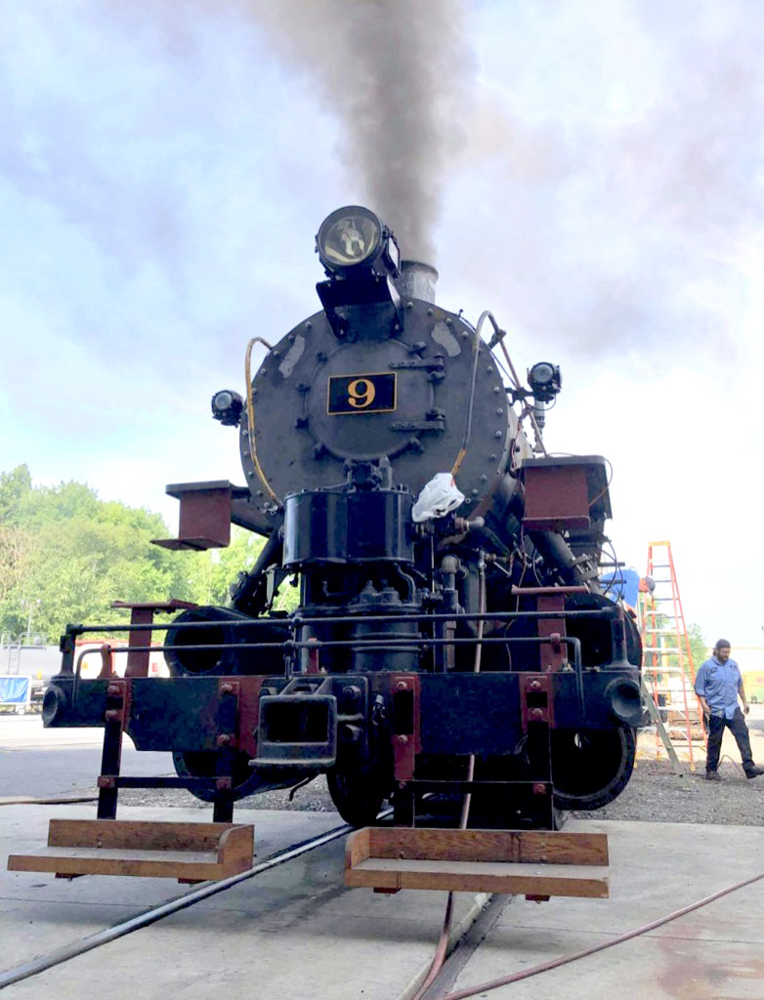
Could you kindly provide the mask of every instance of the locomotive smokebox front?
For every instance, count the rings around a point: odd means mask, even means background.
[[[415,498],[433,475],[451,469],[459,453],[469,413],[473,424],[470,447],[460,469],[459,485],[466,498],[461,513],[472,516],[485,510],[507,467],[511,439],[516,435],[516,421],[492,356],[468,323],[434,304],[436,271],[427,264],[412,261],[399,266],[392,234],[368,211],[351,207],[334,214],[335,232],[351,233],[353,242],[341,243],[357,251],[364,239],[375,249],[370,258],[342,266],[331,244],[320,254],[329,278],[317,286],[325,309],[299,324],[271,350],[253,379],[254,449],[245,412],[241,427],[241,455],[249,487],[264,511],[273,500],[269,490],[280,499],[301,490],[329,489],[345,482],[352,463],[390,464],[392,485],[407,488]],[[263,475],[253,462],[253,449]]]

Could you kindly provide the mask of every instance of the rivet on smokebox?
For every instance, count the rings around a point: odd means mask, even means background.
[[[538,680],[533,680],[530,685],[531,690],[537,691],[536,690],[541,690],[541,682]]]
[[[544,715],[542,709],[538,708],[534,708],[531,713],[534,718],[540,718]]]
[[[396,737],[397,742],[402,745],[406,745],[409,740],[408,736],[401,734]]]
[[[403,691],[407,690],[408,686],[406,682],[404,681],[398,681],[396,687],[397,691]]]

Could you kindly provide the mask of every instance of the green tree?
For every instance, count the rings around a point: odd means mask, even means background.
[[[10,472],[0,472],[0,525],[6,526],[18,523],[18,518],[24,502],[31,491],[32,485],[30,471],[26,465],[20,465]]]
[[[706,640],[702,632],[700,625],[694,623],[689,625],[688,630],[688,635],[693,662],[694,670],[697,671],[701,665],[709,655],[709,648]]]
[[[229,591],[239,572],[251,569],[258,557],[264,544],[264,538],[233,525],[230,544],[227,548],[213,549],[204,552],[179,554],[185,568],[185,579],[187,599],[200,604],[226,605],[230,603]]]
[[[0,473],[0,504],[5,515],[0,525],[0,632],[23,634],[32,622],[32,630],[55,642],[67,623],[116,624],[127,620],[128,612],[110,608],[114,599],[132,602],[164,602],[172,597],[201,604],[225,605],[230,603],[229,590],[239,572],[252,568],[265,542],[261,537],[234,526],[230,547],[202,552],[171,551],[151,544],[151,539],[167,537],[170,532],[160,516],[147,510],[100,500],[96,492],[85,484],[70,481],[54,487],[34,486],[26,466],[20,466],[11,473]],[[284,584],[275,604],[279,609],[291,609],[296,603],[296,592]]]
[[[26,465],[0,476],[0,499],[4,518],[0,532],[0,571],[4,580],[0,592],[0,631],[19,635],[32,623],[32,631],[43,633],[54,642],[68,622],[95,621],[113,622],[125,617],[109,607],[114,599],[134,601],[163,601],[172,596],[187,599],[190,587],[179,562],[170,551],[149,544],[152,538],[167,536],[168,530],[159,514],[101,501],[96,492],[82,483],[70,482],[54,487],[33,487]]]

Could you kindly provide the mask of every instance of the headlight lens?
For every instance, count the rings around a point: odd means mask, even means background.
[[[332,270],[348,268],[364,262],[373,256],[379,248],[382,235],[382,226],[378,218],[369,210],[359,206],[351,206],[335,210],[321,225],[317,238],[317,246],[320,258],[324,266]]]

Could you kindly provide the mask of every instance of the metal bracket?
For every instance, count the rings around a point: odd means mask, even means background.
[[[433,358],[429,359],[417,357],[409,360],[395,361],[389,363],[388,368],[392,370],[400,370],[421,369],[429,371],[440,371],[444,369],[444,359],[440,354]]]
[[[440,433],[445,430],[445,422],[444,418],[438,418],[433,420],[415,421],[400,421],[394,422],[390,425],[389,429],[394,432],[406,433],[421,432],[433,432]]]
[[[550,728],[554,727],[554,719],[552,689],[552,679],[549,673],[541,674],[521,673],[519,677],[521,702],[521,714],[523,731],[527,732],[530,724],[544,724]]]
[[[394,773],[396,781],[401,782],[411,781],[414,777],[415,757],[421,750],[420,721],[420,680],[419,675],[408,673],[392,676],[391,685],[393,696],[393,708],[394,732],[392,737],[394,761]]]

